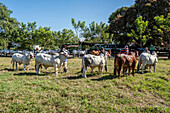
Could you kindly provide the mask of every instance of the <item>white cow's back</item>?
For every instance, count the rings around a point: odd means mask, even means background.
[[[19,64],[23,63],[23,55],[18,53],[16,53],[12,55],[12,61],[14,62],[21,63]]]
[[[146,64],[153,64],[157,62],[157,58],[156,55],[152,55],[148,53],[142,53],[139,58],[142,62],[146,62]]]
[[[59,61],[60,63],[59,58],[56,58],[60,56],[58,55],[52,55],[41,53],[40,53],[35,56],[35,60],[36,64],[41,64],[45,66],[49,67],[53,66],[54,63],[59,63]]]

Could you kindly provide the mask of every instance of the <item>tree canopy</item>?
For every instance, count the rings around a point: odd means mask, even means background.
[[[157,27],[155,26],[159,26],[160,27],[159,23],[155,21],[157,20],[154,18],[163,15],[164,19],[160,19],[162,22],[165,18],[166,21],[169,21],[168,16],[169,8],[169,4],[168,0],[135,0],[136,3],[130,7],[129,8],[125,8],[123,7],[119,9],[110,15],[109,20],[110,24],[109,31],[110,34],[114,34],[114,36],[113,40],[118,43],[121,43],[119,42],[126,44],[129,42],[131,42],[134,37],[138,37],[140,40],[141,34],[139,33],[142,33],[142,34],[144,45],[140,45],[141,41],[139,40],[135,40],[137,44],[138,44],[141,46],[145,46],[145,43],[146,45],[148,41],[153,42],[156,44],[160,43],[160,40],[164,42],[170,43],[168,39],[169,37],[170,36],[166,33],[169,33],[168,28],[169,30],[169,26],[166,22],[166,29],[161,28],[162,32],[157,32],[158,30],[160,31],[160,29],[156,29]],[[142,18],[143,22],[145,22],[146,21],[148,25],[146,27],[144,31],[145,32],[140,32],[138,31],[140,27],[139,26],[136,22],[139,18],[138,17]],[[145,26],[144,24],[143,28]]]

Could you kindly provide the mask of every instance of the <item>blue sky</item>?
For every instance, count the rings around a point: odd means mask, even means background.
[[[6,5],[9,9],[13,11],[12,15],[11,16],[15,18],[20,22],[24,22],[24,23],[37,21],[37,27],[41,26],[44,27],[46,26],[51,28],[52,31],[57,31],[65,29],[70,29],[74,30],[72,25],[71,22],[71,18],[74,18],[76,23],[80,20],[81,21],[85,21],[87,27],[93,20],[97,23],[103,22],[107,24],[108,24],[108,19],[110,15],[111,14],[119,8],[126,6],[128,7],[134,4],[135,4],[135,0],[1,0],[0,2],[1,2]]]

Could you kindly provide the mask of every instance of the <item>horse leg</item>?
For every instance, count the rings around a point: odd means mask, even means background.
[[[119,79],[121,77],[120,75],[121,71],[121,68],[124,67],[120,65],[118,69],[118,73]]]
[[[129,65],[128,69],[129,67],[129,73],[128,73],[130,76],[131,67]]]
[[[116,65],[115,67],[114,65],[114,75],[116,75],[117,69]]]
[[[132,69],[132,74],[134,77],[135,66],[133,66]]]

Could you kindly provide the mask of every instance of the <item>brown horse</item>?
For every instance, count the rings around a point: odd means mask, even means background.
[[[94,51],[96,50],[92,50],[92,54],[95,55],[97,55],[98,56],[100,52],[100,50]]]
[[[115,76],[117,71],[118,71],[118,75],[120,78],[120,74],[122,67],[125,71],[128,67],[129,71],[129,76],[130,74],[130,68],[132,68],[132,75],[134,76],[135,67],[137,62],[138,52],[139,51],[133,51],[135,52],[131,52],[131,55],[119,54],[116,55],[114,63],[114,74]]]

